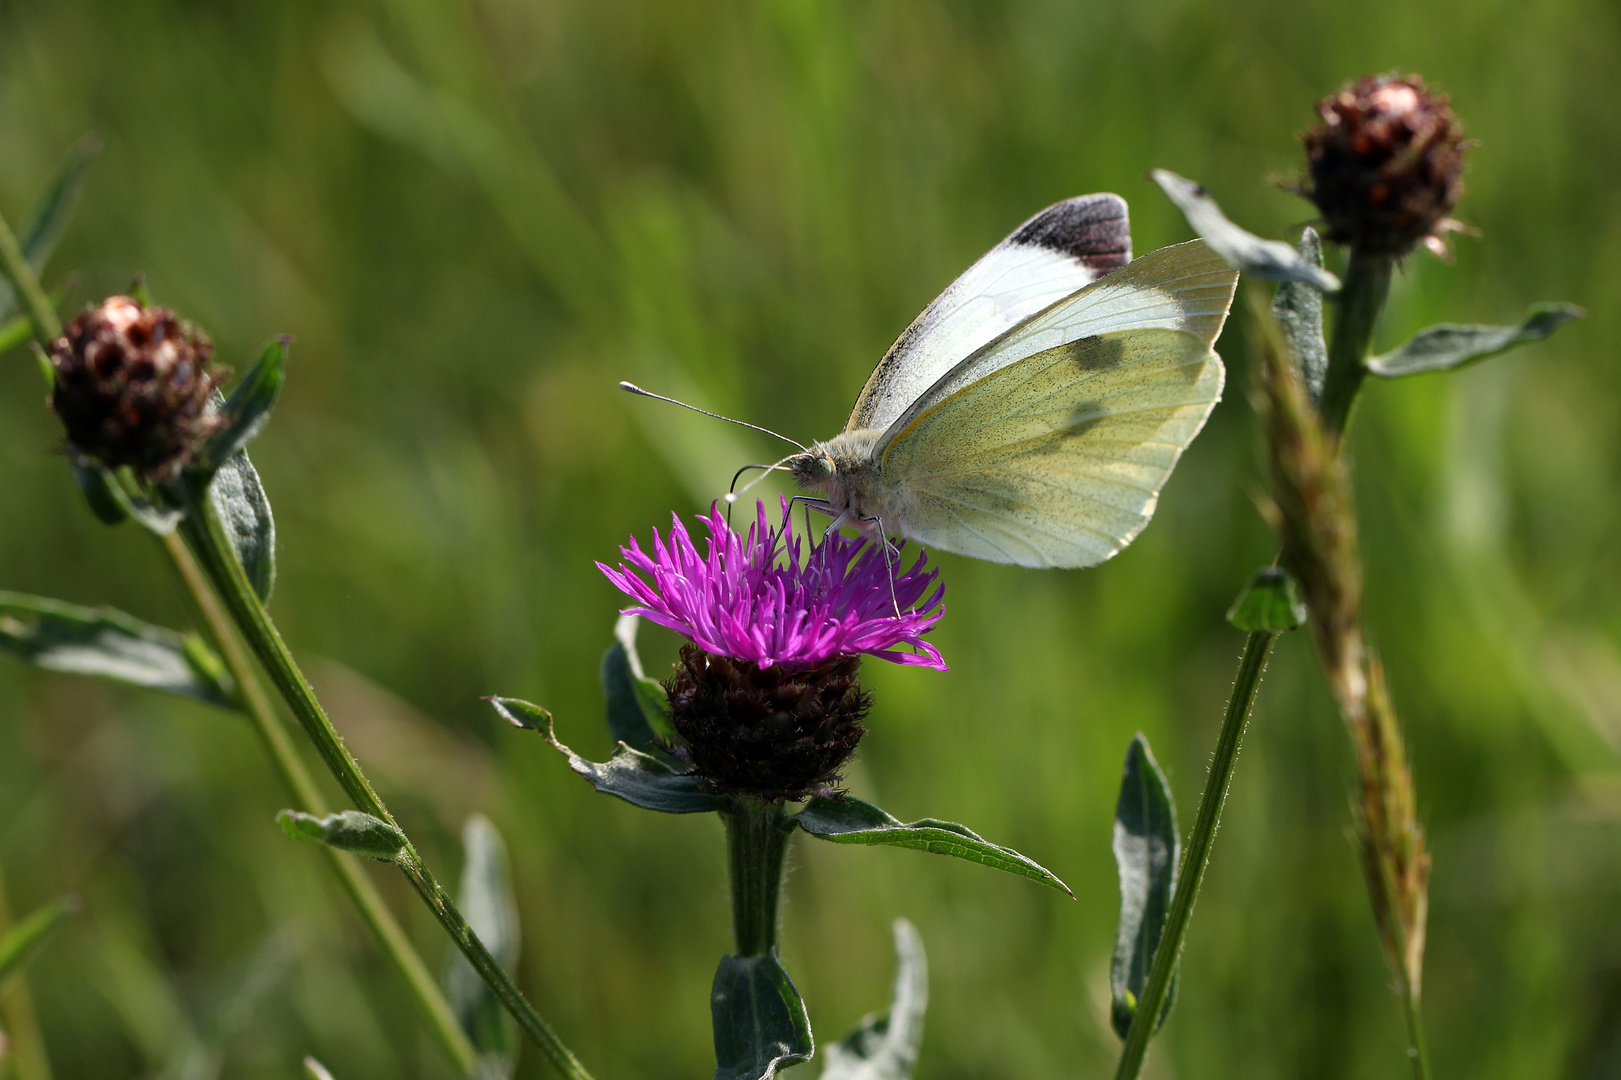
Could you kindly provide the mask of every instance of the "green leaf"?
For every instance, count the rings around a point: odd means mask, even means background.
[[[195,467],[208,476],[244,448],[264,427],[283,387],[290,338],[283,336],[268,344],[255,364],[239,382],[221,408],[225,420],[223,426],[212,436],[200,455]]]
[[[343,811],[322,817],[299,811],[284,809],[275,818],[285,834],[295,840],[319,843],[386,862],[394,862],[406,853],[405,836],[394,826],[372,815],[356,810]]]
[[[1586,312],[1577,305],[1561,304],[1537,305],[1520,326],[1503,326],[1440,324],[1423,330],[1393,352],[1370,358],[1366,363],[1371,372],[1382,377],[1393,378],[1424,372],[1450,370],[1502,352],[1521,344],[1545,339],[1564,323],[1585,316]]]
[[[131,518],[156,535],[163,536],[173,532],[186,513],[182,508],[170,501],[173,490],[162,486],[144,491],[127,468],[114,472],[89,457],[74,461],[75,477],[98,517],[112,525],[113,504],[126,516]]]
[[[909,824],[903,823],[878,807],[852,797],[829,799],[818,796],[810,799],[801,811],[788,817],[812,836],[837,843],[896,846],[951,856],[1002,870],[1046,884],[1074,896],[1073,891],[1052,873],[1016,851],[990,843],[962,825],[933,819],[924,819]]]
[[[1295,629],[1306,621],[1308,613],[1292,576],[1281,567],[1273,565],[1259,569],[1234,602],[1226,616],[1232,626],[1246,632],[1281,632]]]
[[[1323,303],[1321,291],[1302,282],[1287,281],[1279,286],[1272,309],[1291,351],[1300,367],[1305,384],[1314,404],[1320,398],[1327,367],[1327,352],[1323,327]],[[1319,268],[1323,265],[1321,243],[1315,230],[1308,226],[1303,231],[1295,250],[1302,261]]]
[[[303,1069],[306,1080],[333,1080],[331,1073],[316,1059],[312,1056],[306,1056],[303,1062]]]
[[[616,643],[604,655],[600,671],[607,707],[607,725],[614,739],[639,750],[652,750],[661,740],[667,743],[675,742],[675,731],[669,720],[667,696],[659,683],[645,676],[637,651],[635,640],[640,618],[628,615],[620,617],[615,626]]]
[[[550,714],[542,708],[517,699],[489,698],[490,703],[504,719],[516,726],[542,734],[554,749],[565,755],[571,767],[599,792],[617,797],[644,809],[677,814],[718,811],[726,805],[726,798],[705,792],[698,777],[680,773],[660,759],[621,743],[607,763],[593,763],[580,756],[556,739]]]
[[[864,1018],[856,1030],[839,1043],[828,1047],[821,1080],[911,1080],[921,1043],[928,993],[927,962],[921,939],[912,924],[903,918],[894,922],[897,969],[890,1010],[886,1014]]]
[[[130,516],[129,501],[120,488],[116,479],[106,468],[92,460],[75,456],[71,462],[75,478],[93,514],[106,525],[119,525]]]
[[[1155,169],[1149,175],[1182,211],[1192,228],[1226,261],[1241,272],[1262,280],[1303,282],[1322,292],[1336,292],[1340,286],[1339,279],[1318,265],[1314,265],[1287,243],[1258,237],[1230,221],[1213,198],[1197,183],[1163,169]]]
[[[498,830],[486,817],[475,813],[464,823],[463,838],[465,857],[457,904],[475,935],[509,974],[515,970],[520,951],[520,928],[516,899],[511,882],[507,849]],[[518,1033],[515,1021],[459,950],[451,947],[445,982],[447,997],[459,1022],[480,1055],[475,1073],[482,1080],[506,1080],[514,1074],[518,1045]]]
[[[16,234],[19,247],[30,267],[38,274],[49,259],[66,228],[88,175],[89,168],[100,148],[100,141],[93,133],[80,139],[64,158],[46,191],[20,224]],[[0,277],[0,322],[9,317],[15,305],[15,295],[11,284]]]
[[[114,609],[82,607],[43,597],[0,591],[0,648],[37,667],[60,672],[95,676],[203,701],[228,708],[236,707],[236,690],[221,661],[201,639],[146,623]]]
[[[25,316],[18,315],[8,320],[0,321],[0,357],[26,343],[33,338],[33,323]]]
[[[61,921],[81,908],[78,897],[70,895],[40,907],[0,936],[0,982],[21,969],[42,946]]]
[[[262,601],[268,601],[274,584],[275,572],[275,528],[270,506],[259,477],[245,451],[239,450],[224,462],[213,476],[208,491],[228,538],[254,589]]]
[[[717,970],[712,989],[712,1017],[717,1066],[713,1080],[769,1080],[783,1068],[809,1060],[815,1049],[807,1011],[793,983],[773,951],[769,955],[748,958],[724,956]]]
[[[1132,740],[1125,761],[1114,826],[1113,849],[1119,873],[1121,906],[1115,950],[1111,967],[1112,1024],[1119,1038],[1126,1038],[1161,937],[1178,870],[1180,843],[1172,794],[1144,736],[1140,732]],[[1156,1026],[1163,1023],[1173,1004],[1176,984],[1174,975]]]

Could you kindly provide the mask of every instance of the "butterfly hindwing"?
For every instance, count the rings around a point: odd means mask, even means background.
[[[879,465],[887,487],[900,492],[903,530],[928,546],[988,560],[1037,567],[1080,567],[1102,562],[1129,542],[1151,518],[1161,485],[1220,397],[1224,375],[1221,363],[1202,336],[1185,330],[1145,328],[1094,335],[1051,348],[1000,369],[921,412],[890,439]]]
[[[1129,224],[1125,200],[1110,193],[1069,198],[1036,214],[963,273],[922,312],[890,348],[869,379],[853,409],[846,429],[885,428],[898,418],[915,399],[966,357],[1019,323],[1131,260]]]

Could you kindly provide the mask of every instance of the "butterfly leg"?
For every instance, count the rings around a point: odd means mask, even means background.
[[[809,537],[812,531],[809,515],[811,509],[815,509],[821,512],[831,515],[833,514],[832,508],[825,500],[818,496],[806,495],[792,496],[789,500],[790,514],[794,504],[802,504],[804,508],[804,515],[805,519],[804,532],[805,536]]]
[[[893,608],[898,619],[901,615],[895,585],[895,573],[901,554],[898,548],[889,540],[881,516],[857,519],[862,526],[875,525],[878,540],[882,547],[887,568],[889,572],[889,581]],[[890,561],[893,553],[894,562]]]

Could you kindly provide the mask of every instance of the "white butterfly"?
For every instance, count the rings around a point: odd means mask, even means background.
[[[935,549],[1030,567],[1084,567],[1104,561],[1129,543],[1149,521],[1166,478],[1221,396],[1225,368],[1212,348],[1231,304],[1238,274],[1202,241],[1179,244],[1132,261],[1126,203],[1117,195],[1101,194],[1067,199],[1033,217],[969,268],[920,314],[883,357],[856,402],[843,433],[782,463],[840,524],[855,524],[874,537],[902,534]]]
[[[1104,561],[1129,543],[1152,517],[1160,489],[1221,396],[1225,369],[1212,348],[1231,305],[1238,274],[1202,240],[1167,247],[1132,261],[1126,201],[1111,193],[1071,198],[1038,213],[970,267],[928,306],[892,345],[865,385],[841,434],[763,469],[787,468],[837,526],[854,524],[876,540],[899,533],[931,548],[1028,567],[1085,567]],[[683,404],[623,382],[634,393]]]

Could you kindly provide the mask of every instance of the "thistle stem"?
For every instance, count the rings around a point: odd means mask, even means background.
[[[240,704],[261,739],[278,774],[299,809],[319,817],[329,812],[325,802],[267,695],[238,635],[187,547],[175,532],[162,537],[163,545],[216,642],[240,695]],[[357,857],[330,847],[322,847],[344,889],[409,988],[429,1022],[431,1032],[461,1075],[472,1076],[477,1064],[477,1053],[429,970],[385,904]]]
[[[732,901],[735,949],[739,957],[765,956],[776,948],[779,903],[789,832],[784,826],[783,805],[739,796],[723,814],[728,842],[728,864]]]
[[[1375,327],[1388,295],[1394,261],[1390,255],[1364,253],[1351,250],[1341,290],[1335,297],[1336,310],[1321,402],[1321,411],[1325,432],[1336,437],[1343,431],[1367,371],[1365,362]]]
[[[398,824],[365,777],[314,694],[235,555],[206,490],[189,492],[187,514],[178,528],[234,622],[333,775],[358,808],[398,828]],[[397,865],[481,978],[558,1071],[571,1080],[591,1080],[589,1074],[524,997],[505,970],[473,932],[450,897],[422,861],[409,838]]]
[[[327,812],[321,795],[270,702],[232,625],[180,537],[172,532],[162,537],[163,546],[212,634],[240,695],[239,705],[250,719],[284,785],[300,809],[321,816]],[[328,859],[363,919],[394,964],[429,1021],[430,1029],[460,1074],[471,1076],[477,1064],[477,1053],[431,973],[394,918],[356,857],[332,848],[325,848]],[[62,333],[62,324],[21,252],[7,223],[0,217],[0,267],[22,301],[41,345],[47,345]],[[43,1073],[30,1072],[42,1080],[50,1080],[48,1066]]]
[[[1116,1080],[1136,1080],[1143,1068],[1148,1048],[1172,981],[1196,896],[1201,884],[1251,708],[1276,634],[1266,630],[1248,634],[1193,827],[1185,848],[1177,882],[1154,958],[1131,1024],[1115,1075]]]

